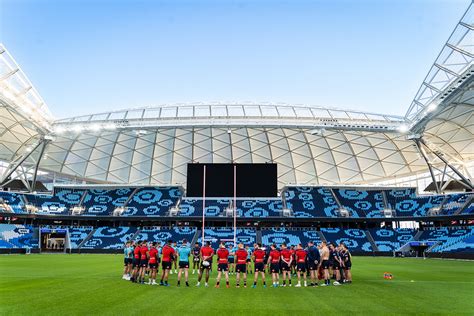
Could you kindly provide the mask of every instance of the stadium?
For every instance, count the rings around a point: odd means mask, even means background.
[[[229,102],[166,104],[95,113],[65,118],[55,117],[5,44],[0,46],[0,314],[150,314],[158,306],[169,304],[161,313],[230,314],[340,313],[344,312],[386,314],[472,314],[474,283],[474,80],[474,9],[471,4],[440,51],[404,116],[298,104]],[[248,288],[235,288],[235,275],[230,276],[230,288],[214,289],[218,259],[214,258],[208,289],[195,286],[200,274],[189,274],[190,289],[176,286],[177,268],[170,268],[169,287],[140,285],[123,279],[126,242],[158,242],[165,246],[171,240],[181,247],[184,239],[190,246],[208,244],[215,250],[241,245],[270,251],[271,244],[306,248],[308,243],[344,245],[353,263],[353,279],[343,272],[325,288],[310,286],[298,289],[294,286],[301,276],[291,273],[293,288],[270,287],[271,272],[266,275],[267,287],[263,287],[259,278],[255,289],[250,288],[253,281],[253,262],[249,263]],[[319,286],[326,282],[319,276]],[[333,286],[341,278],[341,286]]]

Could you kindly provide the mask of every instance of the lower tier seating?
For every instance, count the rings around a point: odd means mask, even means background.
[[[97,228],[91,237],[82,245],[81,249],[122,249],[125,242],[133,238],[137,231],[137,227],[127,227],[122,226],[118,227],[101,227]]]
[[[401,228],[393,229],[378,228],[369,229],[370,234],[374,240],[375,243],[379,251],[394,251],[398,249],[409,241],[413,239],[417,231],[418,230],[412,229],[399,229]]]
[[[69,229],[68,227],[69,235],[70,245],[72,249],[77,249],[79,246],[87,237],[93,230],[93,227],[70,227]]]
[[[33,234],[34,228],[28,225],[8,224],[0,224],[0,248],[38,248],[38,236]]]
[[[321,242],[321,239],[318,233],[315,229],[297,229],[277,228],[268,229],[262,230],[262,243],[265,245],[270,245],[274,243],[279,247],[282,243],[286,243],[289,247],[291,245],[295,246],[301,243],[305,248],[309,241],[313,241],[317,244]]]
[[[333,243],[338,244],[342,242],[347,246],[350,251],[369,252],[373,252],[372,246],[367,238],[365,231],[360,229],[352,229],[330,228],[321,228],[321,231],[325,237],[327,241]]]
[[[419,237],[420,241],[436,241],[440,242],[429,250],[432,252],[446,252],[467,251],[474,252],[474,243],[472,243],[472,238],[470,238],[474,236],[474,228],[467,229],[461,228],[445,228],[429,229],[425,229]]]
[[[179,246],[185,238],[189,243],[192,241],[197,230],[195,227],[175,227],[171,228],[163,227],[146,227],[140,229],[139,233],[135,236],[134,240],[138,241],[143,240],[161,242],[163,246],[168,240],[171,240],[178,243]]]
[[[213,248],[217,249],[221,241],[226,241],[227,245],[233,244],[234,232],[233,228],[205,228],[204,233],[204,237],[206,241],[210,241]],[[237,243],[243,243],[246,247],[247,245],[253,248],[253,244],[256,243],[256,230],[252,228],[238,228],[236,236]],[[198,241],[200,243],[202,243],[202,236],[199,236]]]

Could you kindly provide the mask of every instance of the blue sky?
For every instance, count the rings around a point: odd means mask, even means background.
[[[39,91],[56,117],[64,117],[125,108],[179,102],[208,101],[265,101],[310,104],[403,115],[440,50],[469,4],[469,0],[434,0],[286,1],[209,1],[142,1],[106,0],[90,1],[0,0],[0,38]]]

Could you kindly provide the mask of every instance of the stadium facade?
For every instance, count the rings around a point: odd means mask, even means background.
[[[282,194],[275,218],[289,217],[303,225],[317,221],[344,222],[347,216],[356,223],[360,217],[368,218],[371,211],[378,210],[380,216],[372,216],[379,222],[385,220],[384,210],[392,210],[390,217],[405,217],[390,197],[397,198],[396,188],[386,186],[422,178],[428,178],[438,199],[431,197],[426,211],[410,210],[407,216],[424,218],[439,214],[445,223],[455,216],[465,224],[471,219],[474,157],[474,20],[472,5],[457,25],[432,66],[404,116],[377,114],[315,106],[265,103],[214,103],[177,104],[138,108],[55,120],[42,98],[4,46],[0,46],[0,159],[2,163],[1,186],[6,189],[17,179],[24,187],[24,195],[19,195],[19,203],[11,204],[12,196],[4,195],[5,214],[30,220],[41,219],[42,197],[31,193],[36,191],[38,181],[66,182],[73,185],[56,186],[50,205],[62,194],[80,196],[76,202],[64,203],[66,210],[43,213],[60,217],[76,215],[86,221],[98,214],[72,214],[73,208],[84,209],[86,197],[100,194],[89,190],[107,189],[111,199],[119,195],[118,189],[130,190],[121,211],[140,220],[170,224],[178,219],[168,211],[184,202],[182,189],[186,184],[186,167],[188,163],[276,163],[278,167],[278,181]],[[141,200],[133,197],[149,187],[169,196],[170,203],[164,213],[140,209]],[[366,193],[361,201],[379,203],[378,207],[359,214],[353,204],[344,205],[344,188]],[[450,195],[442,195],[454,181],[458,191],[464,192],[455,210],[443,210],[443,206],[455,198]],[[308,199],[314,202],[321,196],[322,214],[312,214],[300,196],[303,192],[310,195]],[[272,217],[265,201],[264,212],[241,217],[247,219]],[[421,196],[409,188],[401,197],[415,202]],[[102,215],[104,219],[116,211],[108,208]],[[334,205],[323,198],[327,193],[334,201]],[[130,203],[137,202],[135,214]],[[149,219],[150,214],[165,217]],[[290,213],[283,215],[283,209],[289,209]],[[309,215],[295,216],[300,211]],[[172,187],[163,191],[159,186]],[[119,216],[118,221],[130,220]],[[292,198],[298,200],[290,207]],[[301,202],[301,210],[294,207]],[[223,213],[227,207],[217,208]]]

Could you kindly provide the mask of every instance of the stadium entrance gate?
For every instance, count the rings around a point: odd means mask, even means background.
[[[41,228],[40,233],[40,248],[41,252],[64,252],[66,248],[67,234],[67,229],[61,229]]]

